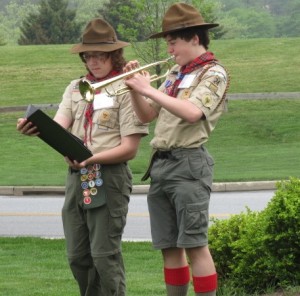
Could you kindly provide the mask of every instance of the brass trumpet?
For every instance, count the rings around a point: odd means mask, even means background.
[[[162,75],[157,75],[155,74],[149,77],[151,82],[156,81],[167,76],[170,71],[171,67],[169,61],[174,58],[174,55],[164,60],[155,62],[138,68],[133,70],[114,77],[98,83],[93,83],[93,84],[84,78],[79,83],[79,90],[83,98],[89,103],[93,102],[96,91],[104,88],[108,96],[115,96],[124,94],[132,90],[127,86],[122,87],[110,93],[107,89],[108,86],[117,81],[122,80],[127,77],[134,74],[150,68],[155,66],[164,64],[168,67],[166,72]]]

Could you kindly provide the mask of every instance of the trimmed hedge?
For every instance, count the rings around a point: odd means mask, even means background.
[[[249,293],[265,292],[269,287],[282,288],[290,286],[296,286],[300,284],[300,179],[291,178],[287,181],[277,182],[277,189],[274,196],[263,211],[259,212],[254,212],[248,209],[243,213],[233,216],[226,220],[213,220],[213,225],[209,228],[210,250],[215,261],[220,280],[225,279],[231,282],[233,286],[241,288]]]

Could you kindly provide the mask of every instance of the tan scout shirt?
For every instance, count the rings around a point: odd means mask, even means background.
[[[139,134],[146,135],[148,134],[148,126],[139,122],[132,108],[130,98],[128,94],[124,94],[111,99],[104,96],[95,98],[94,102],[97,100],[106,100],[101,102],[101,108],[94,111],[92,119],[93,123],[91,134],[92,144],[89,137],[90,135],[90,127],[88,127],[87,134],[87,146],[93,154],[119,146],[121,142],[121,137],[139,133]],[[72,81],[65,90],[62,101],[59,106],[57,113],[66,117],[72,120],[73,124],[70,129],[70,132],[79,138],[84,139],[85,132],[84,128],[85,118],[85,112],[88,104],[81,96],[78,86],[80,79]],[[120,82],[116,82],[113,86],[117,88]],[[105,90],[101,90],[101,94],[106,94]]]
[[[218,64],[210,64],[194,71],[189,74],[195,75],[192,81],[186,85],[186,88],[180,88],[176,99],[184,100],[188,100],[203,111],[204,115],[202,119],[195,123],[191,124],[172,114],[162,107],[149,99],[150,104],[154,107],[159,114],[154,133],[154,137],[150,144],[154,149],[167,150],[178,148],[196,148],[207,141],[210,134],[215,127],[219,118],[226,108],[226,102],[223,96],[227,89],[227,85],[229,78],[224,68]],[[164,84],[159,89],[168,95],[168,87],[172,87],[180,68],[177,64],[172,69]]]

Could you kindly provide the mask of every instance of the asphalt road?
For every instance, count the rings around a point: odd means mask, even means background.
[[[43,196],[35,195],[33,196],[0,196],[0,236],[5,237],[26,236],[30,236],[52,238],[64,238],[61,219],[61,209],[64,201],[63,196]],[[213,192],[211,197],[210,216],[225,219],[231,215],[246,211],[246,206],[255,211],[259,211],[265,208],[265,207],[274,194],[274,190],[263,190],[259,191]],[[151,239],[150,230],[149,216],[145,194],[134,194],[131,198],[129,212],[123,238],[123,240],[132,241],[147,241]]]

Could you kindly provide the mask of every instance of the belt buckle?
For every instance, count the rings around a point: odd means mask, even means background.
[[[158,149],[157,153],[157,157],[160,159],[173,159],[174,156],[172,155],[172,151],[159,151]]]

